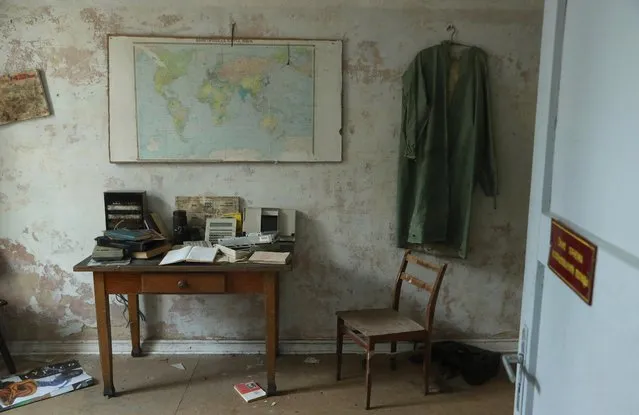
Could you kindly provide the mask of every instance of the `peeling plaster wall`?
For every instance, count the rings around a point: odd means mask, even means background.
[[[43,70],[55,114],[51,117],[0,127],[0,294],[11,302],[3,319],[12,340],[92,339],[96,337],[91,275],[72,273],[72,265],[92,250],[92,240],[103,228],[102,191],[117,189],[147,189],[152,207],[169,219],[175,195],[217,194],[242,196],[246,205],[296,208],[299,212],[296,270],[282,278],[281,328],[284,339],[333,337],[335,310],[353,307],[383,306],[389,303],[391,284],[402,252],[393,247],[402,72],[418,51],[447,37],[446,24],[454,21],[460,41],[481,45],[490,56],[496,138],[501,176],[497,211],[479,190],[475,198],[469,260],[453,261],[444,284],[436,316],[439,337],[487,338],[516,337],[518,330],[542,10],[542,0],[391,0],[364,1],[258,0],[109,1],[0,1],[0,73],[36,68]],[[237,22],[237,36],[258,37],[344,38],[345,42],[344,73],[344,162],[338,164],[114,165],[108,163],[106,33],[173,35],[228,35],[231,18]],[[262,300],[258,295],[143,297],[142,306],[150,320],[145,327],[147,336],[175,339],[261,339],[263,331]],[[114,339],[128,337],[121,305],[113,304]],[[424,303],[424,293],[410,293],[404,297],[406,308],[416,315]]]

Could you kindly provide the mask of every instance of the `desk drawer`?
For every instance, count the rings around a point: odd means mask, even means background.
[[[190,293],[194,294],[201,293],[224,293],[226,288],[226,275],[218,273],[210,274],[196,274],[192,273],[184,274],[166,274],[159,273],[155,274],[143,274],[141,278],[141,293],[161,293],[186,294]]]

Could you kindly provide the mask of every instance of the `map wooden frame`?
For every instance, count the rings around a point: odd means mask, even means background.
[[[232,38],[222,37],[167,37],[127,35],[108,35],[108,72],[109,124],[109,161],[114,163],[195,163],[247,162],[342,162],[342,40],[276,39]],[[146,42],[177,44],[196,44],[209,43],[227,45],[233,44],[272,45],[313,45],[315,50],[314,87],[314,124],[312,152],[283,152],[277,159],[248,159],[234,155],[213,159],[204,155],[200,158],[160,159],[156,160],[139,159],[137,130],[133,49],[136,43]]]

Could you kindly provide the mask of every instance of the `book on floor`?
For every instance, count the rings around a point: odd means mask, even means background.
[[[212,263],[214,262],[218,252],[218,247],[213,247],[185,246],[181,248],[169,251],[167,253],[159,264],[160,265],[165,265],[183,262]]]
[[[266,392],[255,382],[247,382],[234,385],[234,388],[243,399],[247,402],[251,402],[266,396]]]
[[[23,373],[5,376],[0,379],[0,412],[50,398],[84,388],[93,385],[94,380],[82,367],[76,359],[57,363],[52,363]],[[56,404],[50,404],[50,408],[54,408]],[[24,409],[24,413],[28,413],[28,410]]]
[[[256,251],[249,257],[249,262],[269,264],[287,264],[291,256],[291,252],[280,252],[260,251]]]

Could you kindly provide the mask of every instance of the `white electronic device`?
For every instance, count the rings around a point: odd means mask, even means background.
[[[219,239],[218,244],[221,245],[232,248],[247,248],[252,246],[253,244],[248,237],[244,236],[238,237],[224,237]]]
[[[246,236],[252,243],[257,244],[268,244],[273,243],[277,241],[279,236],[277,232],[260,232],[256,233],[248,233]]]
[[[182,245],[184,246],[188,246],[207,247],[212,247],[216,244],[214,244],[208,241],[201,240],[199,241],[184,241]]]
[[[278,241],[278,236],[277,232],[267,232],[261,233],[250,233],[245,236],[233,237],[223,237],[218,240],[218,244],[228,247],[248,247],[261,244],[270,244]]]
[[[214,244],[218,242],[221,238],[230,237],[234,237],[236,234],[236,230],[237,222],[236,218],[206,218],[205,236],[205,240],[209,242]]]
[[[244,209],[243,226],[243,232],[248,235],[257,233],[264,234],[276,232],[280,241],[295,241],[296,210],[292,209],[268,208],[252,207]]]

